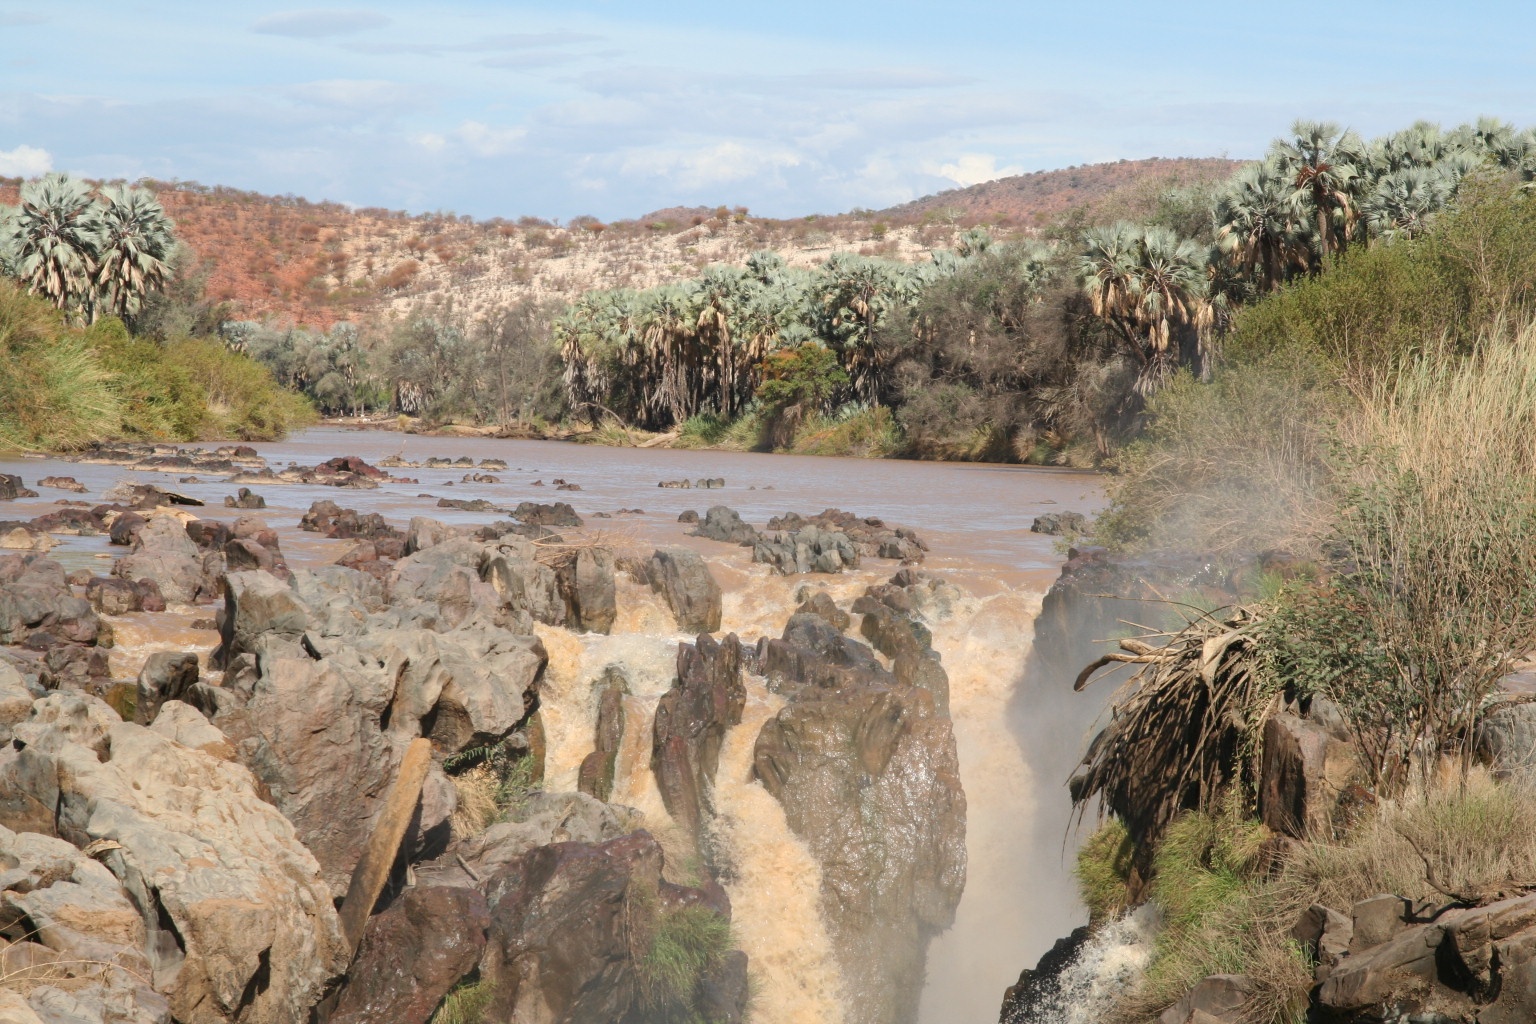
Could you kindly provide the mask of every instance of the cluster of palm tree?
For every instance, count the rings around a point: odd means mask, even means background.
[[[1497,119],[1485,118],[1447,131],[1430,122],[1419,122],[1401,131],[1369,140],[1329,122],[1297,121],[1289,139],[1276,140],[1262,160],[1244,167],[1218,192],[1213,213],[1221,256],[1232,263],[1244,283],[1266,292],[1294,276],[1316,272],[1326,259],[1351,244],[1368,244],[1418,235],[1453,201],[1467,175],[1485,170],[1517,174],[1527,180],[1536,177],[1536,130],[1520,130]]]
[[[901,387],[894,369],[926,359],[935,386],[982,388],[971,358],[921,356],[945,348],[935,331],[965,331],[973,350],[979,337],[1017,336],[1010,358],[1027,361],[1029,309],[1066,281],[1086,300],[1093,323],[1076,323],[1075,358],[1093,362],[1096,374],[1014,375],[1015,387],[1062,389],[1061,380],[1104,377],[1129,391],[1094,400],[1121,413],[1147,397],[1181,367],[1204,374],[1216,340],[1237,307],[1298,277],[1318,272],[1344,248],[1414,237],[1454,200],[1467,176],[1484,170],[1536,179],[1536,132],[1485,119],[1447,131],[1427,122],[1369,141],[1332,123],[1300,121],[1264,155],[1210,191],[1192,238],[1168,225],[1122,222],[1089,228],[1073,241],[995,245],[984,231],[974,230],[920,264],[837,253],[816,269],[789,268],[773,253],[757,253],[741,267],[712,266],[695,279],[643,291],[618,290],[587,293],[555,322],[568,400],[577,410],[606,410],[631,423],[662,430],[701,412],[735,416],[752,400],[766,355],[812,342],[831,350],[847,379],[840,402],[897,405],[923,385]],[[979,307],[933,312],[940,293],[965,305],[984,293],[1014,296],[1007,312]],[[993,288],[945,288],[968,265],[998,279]],[[985,385],[995,391],[1002,376],[992,371]]]
[[[131,316],[138,312],[147,294],[163,287],[171,276],[170,256],[176,244],[170,219],[151,192],[121,184],[96,188],[79,178],[56,172],[22,183],[18,207],[0,207],[0,274],[18,279],[28,289],[80,321],[91,322],[104,315]]]
[[[712,265],[696,279],[646,290],[618,289],[586,293],[555,321],[554,332],[561,349],[568,400],[576,411],[596,415],[606,411],[628,422],[659,430],[703,412],[734,417],[750,404],[761,382],[761,365],[770,353],[818,342],[835,353],[849,380],[847,400],[880,401],[888,387],[888,362],[882,349],[881,329],[896,309],[914,299],[924,282],[943,272],[938,263],[910,264],[849,254],[835,254],[817,269],[791,268],[776,254],[764,252],[752,255],[744,266]]]

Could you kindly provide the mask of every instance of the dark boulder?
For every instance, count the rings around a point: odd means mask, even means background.
[[[755,544],[760,537],[757,530],[742,520],[736,511],[725,506],[714,506],[708,510],[703,520],[689,535],[703,537],[713,540],[747,546]]]
[[[226,496],[223,503],[226,507],[242,509],[263,509],[267,507],[264,497],[253,492],[248,487],[240,487],[236,496]]]
[[[722,615],[722,593],[701,555],[689,549],[678,547],[659,548],[653,553],[647,569],[649,583],[653,590],[662,595],[673,612],[680,630],[687,633],[709,633],[719,629]]]
[[[475,889],[441,886],[425,886],[406,890],[391,906],[369,919],[357,955],[328,1024],[426,1024],[447,992],[477,965],[484,949],[491,919],[483,896]]]
[[[1090,532],[1090,521],[1083,513],[1070,512],[1050,513],[1034,518],[1030,528],[1032,532],[1053,536],[1070,535],[1080,535]]]
[[[30,498],[39,497],[38,493],[25,487],[21,477],[16,475],[0,473],[0,500],[14,500],[20,498]]]
[[[527,525],[557,528],[579,528],[584,524],[569,503],[557,502],[550,504],[528,502],[520,502],[512,513],[514,518]]]
[[[683,644],[678,647],[677,676],[672,688],[659,699],[654,716],[651,766],[665,804],[674,819],[696,837],[712,806],[710,794],[726,732],[740,722],[747,695],[742,679],[742,645],[733,633],[720,642],[702,633],[694,644]]]

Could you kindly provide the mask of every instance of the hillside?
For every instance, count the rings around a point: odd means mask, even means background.
[[[1096,208],[1118,215],[1117,206],[1130,212],[1159,189],[1223,179],[1239,167],[1242,162],[1219,158],[1154,158],[1085,165],[1008,177],[931,195],[882,211],[882,215],[900,219],[939,214],[964,222],[1027,226],[1041,226],[1075,208]]]
[[[326,327],[340,320],[401,317],[414,310],[449,308],[472,319],[523,297],[565,299],[592,288],[651,286],[692,276],[711,263],[742,260],[753,251],[775,249],[792,265],[812,265],[841,250],[915,260],[952,243],[959,232],[978,224],[992,225],[1001,234],[1028,233],[1074,209],[1117,216],[1147,204],[1162,187],[1225,176],[1236,163],[1213,159],[1121,161],[1018,176],[942,193],[883,211],[779,220],[751,216],[745,208],[672,208],[607,225],[585,216],[562,226],[535,218],[480,221],[444,214],[416,215],[180,182],[145,182],[157,193],[204,273],[208,298],[228,303],[232,316]],[[19,180],[0,178],[0,203],[16,203]]]

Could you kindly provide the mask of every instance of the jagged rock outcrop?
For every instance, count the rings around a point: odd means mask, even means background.
[[[150,518],[139,530],[133,541],[131,553],[118,560],[113,574],[128,580],[150,579],[155,582],[168,602],[191,603],[205,596],[211,598],[217,591],[209,588],[215,583],[207,578],[204,557],[181,523],[173,517],[156,515]],[[212,575],[217,576],[220,571],[215,567]]]
[[[784,807],[787,822],[823,866],[822,906],[849,994],[850,1019],[864,1024],[895,1024],[915,1020],[929,939],[951,924],[965,881],[965,797],[960,784],[956,745],[951,723],[928,689],[901,681],[881,667],[868,647],[844,636],[825,618],[809,612],[793,616],[782,639],[761,641],[754,662],[789,703],[764,725],[754,748],[754,774]]]
[[[647,954],[670,916],[687,907],[704,907],[728,917],[728,907],[713,906],[705,892],[672,885],[662,879],[663,854],[655,840],[643,830],[602,844],[567,842],[538,847],[512,862],[487,881],[485,889],[491,908],[490,939],[479,971],[494,993],[488,1014],[494,1019],[638,1024],[670,1013],[685,1017],[707,1011],[713,1021],[738,1022],[744,1019],[746,996],[745,957],[739,953],[727,953],[691,982],[690,991],[671,991],[644,967]]]
[[[646,570],[651,588],[663,596],[676,618],[679,630],[688,633],[711,633],[719,629],[722,615],[722,597],[720,588],[701,556],[690,549],[678,547],[664,547],[654,551]]]
[[[217,716],[216,724],[228,734],[243,762],[250,766],[323,866],[328,883],[341,895],[411,739],[425,734],[440,756],[500,741],[528,717],[547,656],[536,639],[487,629],[441,634],[429,630],[387,629],[341,642],[306,641],[311,651],[264,653],[265,643],[258,645],[260,672],[244,705]],[[411,846],[412,856],[431,856],[444,847],[455,800],[451,784],[436,766],[428,775],[422,813]]]
[[[693,645],[683,644],[678,647],[677,675],[672,688],[659,699],[654,716],[651,765],[664,802],[670,815],[696,838],[712,804],[709,797],[727,730],[740,723],[747,693],[742,679],[742,647],[734,633],[719,642],[702,633]]]
[[[862,517],[833,508],[812,516],[790,513],[768,520],[765,532],[795,533],[813,527],[822,532],[840,534],[848,538],[858,555],[913,562],[921,561],[929,548],[910,528],[890,526],[877,517]]]
[[[617,758],[622,744],[625,716],[623,699],[628,690],[628,683],[622,670],[616,666],[609,666],[598,684],[599,697],[593,751],[585,757],[578,770],[578,790],[603,801],[610,799],[615,778]]]
[[[141,922],[147,970],[143,974],[168,1001],[172,1017],[183,1021],[280,1024],[303,1019],[346,964],[336,916],[317,864],[286,819],[259,796],[256,783],[244,767],[186,747],[151,729],[123,722],[105,704],[81,694],[56,693],[37,701],[28,720],[16,726],[12,744],[0,751],[0,824],[15,833],[38,832],[90,850],[112,875]],[[105,898],[96,905],[105,909],[122,904]]]
[[[407,890],[395,903],[370,919],[335,1010],[328,1019],[330,1024],[426,1024],[446,993],[480,961],[491,919],[483,896],[474,888],[426,886]]]
[[[555,563],[559,591],[565,606],[565,624],[570,630],[609,634],[617,616],[615,562],[613,552],[607,548],[583,547],[567,553]]]

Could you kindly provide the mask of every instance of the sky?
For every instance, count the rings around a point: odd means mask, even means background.
[[[93,177],[192,181],[367,206],[490,217],[633,217],[668,206],[747,205],[755,214],[780,217],[881,207],[1000,176],[1122,158],[1257,155],[1297,117],[1335,120],[1371,136],[1426,118],[1449,126],[1487,113],[1526,126],[1536,122],[1536,5],[1466,2],[1130,2],[741,0],[565,0],[561,3],[385,2],[318,8],[273,3],[0,1],[0,175],[27,176],[58,169]]]

